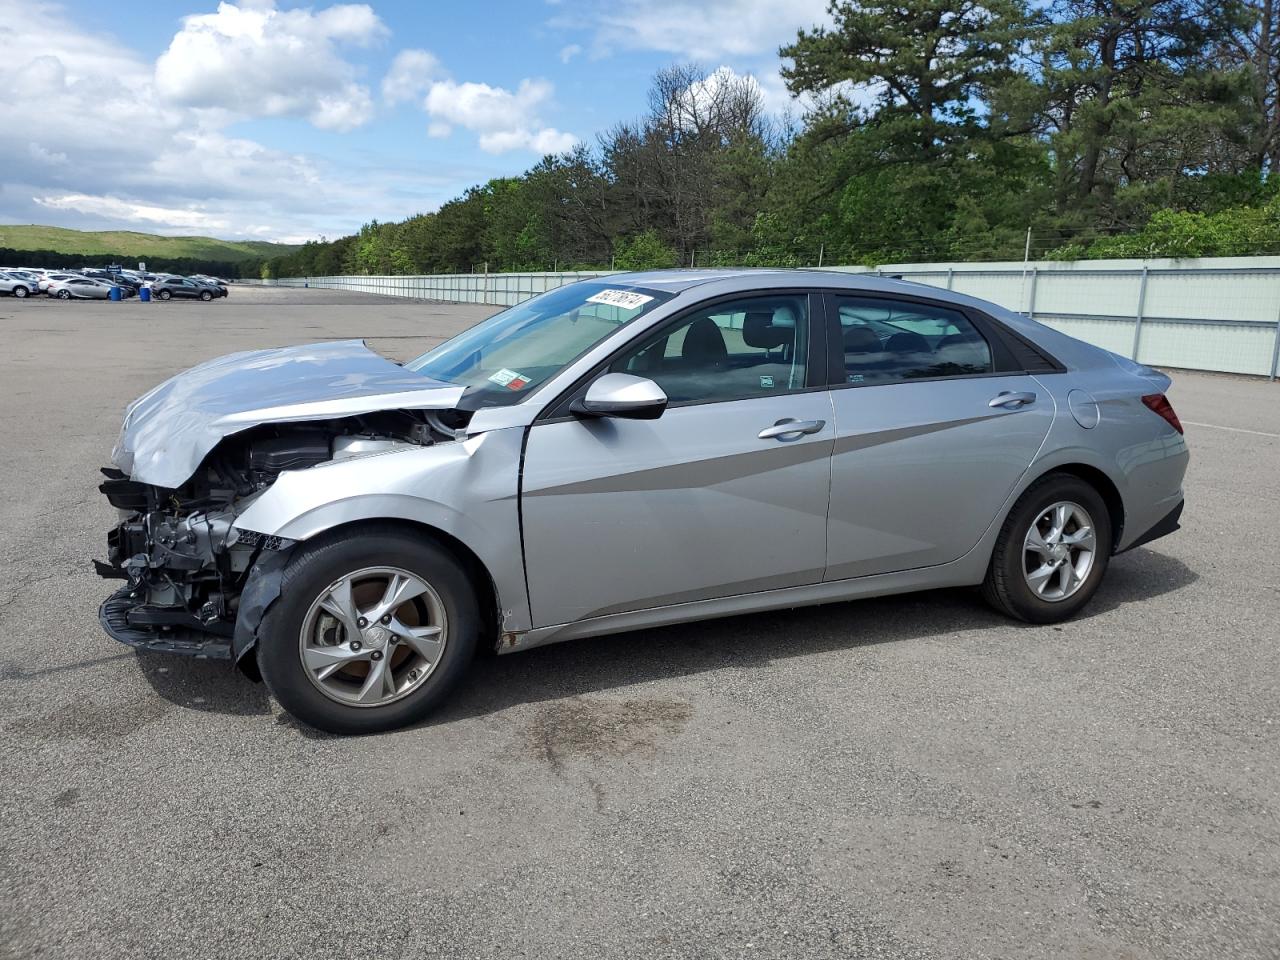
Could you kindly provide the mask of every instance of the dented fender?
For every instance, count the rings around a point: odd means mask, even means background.
[[[518,491],[520,452],[524,430],[519,426],[494,430],[462,440],[376,456],[327,463],[304,470],[284,472],[235,519],[236,529],[303,542],[338,528],[369,521],[399,520],[440,531],[470,549],[489,574],[498,598],[497,621],[502,632],[523,632],[531,627],[520,542]]]

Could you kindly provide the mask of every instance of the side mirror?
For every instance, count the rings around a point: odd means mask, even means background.
[[[664,412],[668,402],[667,396],[659,386],[651,380],[623,373],[608,373],[598,378],[589,386],[585,395],[571,404],[570,411],[578,416],[603,416],[636,419],[658,419]]]

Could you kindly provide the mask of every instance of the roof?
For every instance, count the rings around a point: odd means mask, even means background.
[[[612,274],[598,279],[603,282],[675,292],[713,283],[741,281],[744,288],[791,286],[835,287],[839,288],[920,293],[922,286],[927,286],[931,295],[941,299],[961,299],[940,288],[853,270],[810,268],[714,268],[710,269],[674,269]]]

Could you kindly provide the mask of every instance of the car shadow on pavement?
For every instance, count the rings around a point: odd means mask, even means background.
[[[1043,628],[1013,621],[988,607],[976,589],[948,589],[744,615],[566,642],[509,656],[489,657],[479,662],[444,707],[423,723],[427,725],[501,711],[513,705],[567,698],[645,682],[728,668],[761,667],[786,658],[982,629],[1038,630]],[[1198,580],[1198,575],[1178,559],[1142,548],[1114,559],[1101,588],[1090,603],[1072,622],[1082,623],[1135,601],[1149,600],[1180,589]]]
[[[140,672],[156,693],[173,704],[187,709],[241,716],[268,715],[272,713],[269,695],[264,684],[252,681],[243,675],[237,667],[227,660],[207,660],[140,651],[136,654]]]
[[[519,704],[558,700],[635,684],[729,668],[760,667],[785,658],[981,629],[1040,629],[1010,620],[987,607],[975,589],[950,589],[728,617],[555,644],[514,655],[481,657],[457,691],[423,726],[499,712]],[[249,680],[227,661],[194,660],[157,654],[138,654],[141,673],[161,697],[183,708],[237,715],[269,715],[273,710],[264,684]],[[1141,548],[1114,559],[1099,592],[1074,622],[1085,622],[1133,602],[1152,599],[1192,584],[1199,576],[1179,559]],[[309,738],[329,737],[281,715],[278,722]]]

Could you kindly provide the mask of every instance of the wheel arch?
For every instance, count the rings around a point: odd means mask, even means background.
[[[335,540],[351,534],[376,535],[370,528],[410,532],[416,536],[432,541],[448,550],[458,561],[476,591],[484,634],[496,647],[500,638],[502,611],[497,583],[492,573],[474,550],[461,539],[441,528],[419,520],[394,516],[372,516],[365,518],[348,520],[327,528],[302,542],[308,545]]]
[[[1027,488],[1053,474],[1065,474],[1077,477],[1096,489],[1107,508],[1112,530],[1111,552],[1114,554],[1123,537],[1125,518],[1125,511],[1123,498],[1116,484],[1106,472],[1093,465],[1081,462],[1067,462],[1046,468],[1031,481]]]

